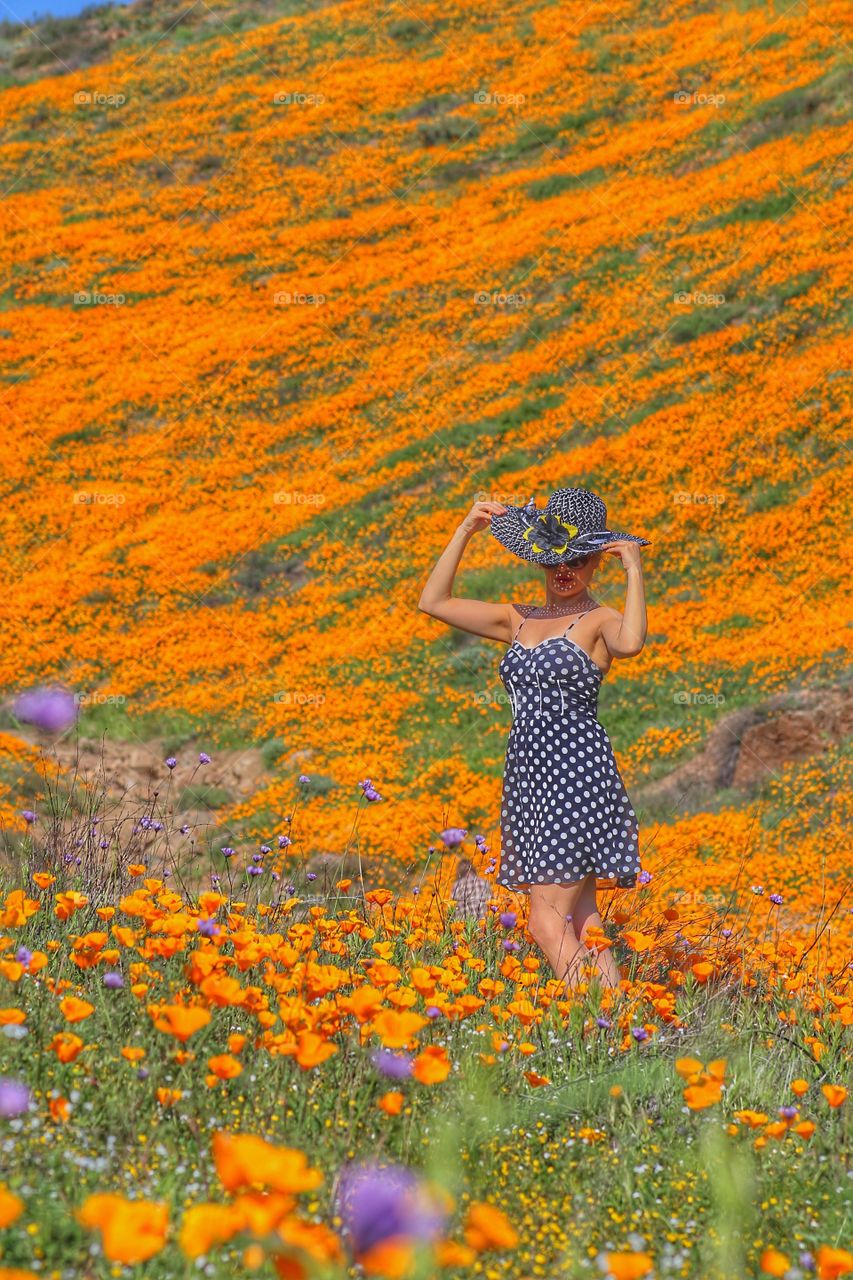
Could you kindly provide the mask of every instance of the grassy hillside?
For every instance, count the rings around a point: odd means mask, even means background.
[[[445,822],[494,824],[508,709],[497,700],[499,650],[418,614],[418,589],[458,520],[479,493],[517,502],[577,482],[603,494],[614,526],[643,532],[652,635],[639,660],[614,664],[600,708],[633,785],[699,747],[716,714],[781,689],[838,678],[846,552],[835,536],[849,480],[844,229],[849,207],[850,76],[839,40],[847,6],[653,5],[636,2],[571,12],[559,5],[375,8],[359,3],[246,14],[238,31],[224,9],[169,25],[172,10],[140,6],[109,14],[122,33],[110,60],[8,86],[2,95],[4,473],[0,682],[10,693],[46,677],[91,694],[82,731],[226,747],[273,742],[336,784],[312,818],[319,845],[340,847],[358,779],[380,779],[387,804],[373,807],[363,839],[383,856],[423,847]],[[539,579],[484,535],[470,545],[457,590],[497,599],[536,599]],[[294,793],[291,767],[225,817],[260,835]],[[601,599],[620,605],[620,571],[609,565],[596,584]],[[10,794],[4,818],[20,826]]]

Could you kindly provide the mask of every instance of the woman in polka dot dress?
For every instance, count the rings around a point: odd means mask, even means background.
[[[593,961],[604,985],[618,985],[619,974],[609,949],[593,952],[583,941],[590,926],[602,927],[596,900],[596,877],[612,879],[615,887],[632,887],[639,871],[638,823],[615,760],[609,737],[597,718],[597,694],[613,660],[639,654],[648,634],[639,546],[649,540],[607,530],[604,502],[584,489],[558,489],[540,515],[530,502],[523,509],[485,500],[476,502],[436,565],[422,593],[419,608],[457,627],[508,645],[497,670],[510,698],[513,718],[507,743],[501,805],[501,864],[498,884],[530,894],[529,929],[557,975],[574,987],[587,960]],[[542,607],[456,599],[449,593],[463,551],[472,534],[490,524],[493,535],[518,556],[543,564],[545,601]],[[627,585],[624,612],[602,605],[590,595],[589,584],[604,554],[616,555],[626,569]]]

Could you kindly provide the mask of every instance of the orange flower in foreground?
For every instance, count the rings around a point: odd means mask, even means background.
[[[627,946],[637,952],[642,952],[650,949],[655,944],[655,937],[649,934],[645,934],[636,930],[629,930],[623,932],[622,936]]]
[[[227,1242],[244,1227],[244,1214],[232,1206],[224,1204],[199,1204],[191,1207],[184,1212],[179,1237],[179,1245],[186,1257],[193,1259],[208,1253],[213,1245]]]
[[[692,1110],[700,1110],[719,1102],[721,1094],[722,1083],[707,1077],[703,1082],[687,1086],[682,1093],[688,1107]]]
[[[825,1084],[821,1086],[821,1090],[830,1106],[834,1108],[840,1106],[846,1100],[848,1093],[847,1088],[841,1085],[835,1084]]]
[[[322,1184],[323,1176],[321,1172],[308,1166],[305,1155],[296,1149],[275,1146],[252,1134],[233,1134],[222,1131],[215,1134],[213,1140],[213,1154],[218,1176],[226,1190],[234,1191],[259,1185],[291,1194],[313,1189]]]
[[[56,903],[54,909],[54,915],[60,920],[68,920],[76,910],[81,909],[87,905],[89,901],[88,897],[74,891],[68,891],[56,895]]]
[[[5,1228],[18,1219],[24,1210],[24,1203],[18,1196],[0,1187],[0,1228]]]
[[[126,1200],[123,1196],[111,1194],[95,1194],[88,1197],[76,1215],[83,1226],[101,1230],[104,1254],[112,1261],[131,1264],[147,1260],[163,1249],[168,1225],[168,1209],[165,1204]]]
[[[443,1082],[449,1076],[451,1065],[446,1049],[442,1046],[428,1046],[412,1060],[412,1075],[422,1084],[429,1085]]]
[[[241,1074],[243,1069],[242,1065],[236,1058],[229,1054],[222,1054],[209,1058],[208,1065],[210,1070],[218,1079],[230,1079],[235,1078]]]
[[[69,996],[60,1001],[59,1008],[66,1020],[73,1023],[80,1021],[90,1016],[94,1011],[94,1006],[88,1002],[73,996]]]
[[[391,1048],[405,1048],[415,1035],[427,1024],[428,1019],[412,1012],[395,1012],[385,1009],[375,1017],[372,1024],[374,1032],[378,1034],[384,1046]]]
[[[149,1006],[148,1010],[153,1018],[154,1025],[157,1029],[173,1036],[184,1043],[194,1034],[209,1023],[211,1019],[210,1011],[196,1006],[168,1005],[160,1007]]]
[[[493,1249],[512,1249],[518,1244],[518,1236],[505,1214],[495,1206],[482,1202],[474,1202],[469,1206],[465,1219],[464,1234],[467,1244],[478,1252]]]
[[[773,1248],[767,1248],[762,1253],[760,1259],[760,1266],[763,1273],[778,1277],[784,1277],[791,1265],[790,1257]]]
[[[50,1043],[50,1048],[61,1062],[66,1063],[74,1061],[84,1047],[84,1041],[78,1036],[70,1032],[55,1033]]]
[[[610,1276],[615,1280],[633,1280],[646,1275],[652,1270],[653,1261],[649,1254],[642,1252],[631,1253],[625,1252],[615,1252],[606,1254],[606,1265]]]
[[[301,1031],[294,1059],[303,1070],[309,1070],[319,1065],[338,1052],[337,1047],[315,1032],[307,1031]]]
[[[174,1105],[183,1095],[181,1090],[161,1086],[156,1089],[156,1096],[158,1101],[162,1106],[167,1107]]]
[[[844,1249],[827,1246],[820,1246],[816,1253],[817,1274],[818,1280],[834,1280],[853,1271],[853,1252]]]
[[[342,1260],[343,1252],[339,1238],[333,1231],[322,1223],[304,1222],[293,1216],[284,1219],[277,1227],[278,1234],[285,1243],[302,1251],[321,1263]],[[280,1270],[279,1274],[289,1274]]]
[[[70,1112],[70,1104],[67,1098],[60,1097],[50,1099],[49,1104],[49,1109],[52,1119],[56,1122],[67,1122]]]
[[[387,1114],[391,1115],[395,1115],[399,1114],[404,1102],[404,1096],[402,1092],[398,1091],[389,1091],[382,1095],[377,1102],[377,1106]]]
[[[414,1273],[415,1261],[415,1249],[408,1237],[392,1237],[377,1244],[359,1255],[358,1260],[361,1269],[366,1275],[381,1277],[385,1280],[406,1280]]]

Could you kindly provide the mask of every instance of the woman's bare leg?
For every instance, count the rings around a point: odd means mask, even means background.
[[[544,953],[557,979],[565,979],[569,987],[576,987],[581,977],[581,965],[595,957],[577,935],[571,919],[584,883],[584,881],[566,885],[532,885],[529,892],[530,906],[528,928],[535,941]]]
[[[572,922],[576,936],[584,941],[589,927],[603,928],[603,923],[597,907],[596,892],[596,875],[590,872],[583,881],[572,912]],[[609,947],[601,951],[591,948],[595,955],[596,967],[600,975],[604,986],[614,987],[620,984],[620,974]]]

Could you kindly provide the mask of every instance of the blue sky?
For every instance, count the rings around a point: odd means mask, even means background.
[[[31,23],[36,15],[45,16],[63,17],[76,15],[94,0],[0,0],[0,17],[10,21]]]

